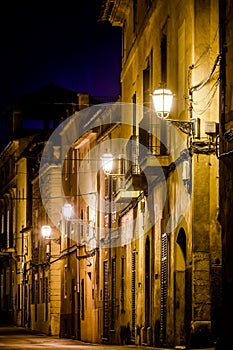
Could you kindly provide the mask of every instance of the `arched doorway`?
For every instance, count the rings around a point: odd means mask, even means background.
[[[185,323],[186,305],[186,280],[185,276],[186,264],[186,236],[185,232],[183,228],[181,228],[178,233],[175,245],[175,277],[174,281],[175,301],[174,305],[175,307],[175,345],[185,345],[186,341],[186,327]]]

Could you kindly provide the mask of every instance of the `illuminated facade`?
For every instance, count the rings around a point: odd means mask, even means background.
[[[121,101],[112,106],[84,110],[80,106],[75,132],[72,119],[60,130],[59,142],[52,145],[52,159],[41,171],[40,175],[46,185],[40,193],[38,166],[30,179],[26,179],[28,154],[43,152],[34,148],[38,142],[34,139],[25,155],[17,159],[19,171],[16,178],[12,175],[12,190],[4,203],[8,203],[9,196],[17,199],[31,196],[31,209],[22,201],[11,204],[11,214],[5,204],[1,206],[2,220],[2,232],[5,238],[1,255],[1,281],[5,280],[8,287],[1,283],[1,310],[6,312],[6,303],[12,306],[14,321],[37,330],[90,342],[126,344],[141,344],[158,347],[191,346],[211,346],[219,335],[221,318],[221,283],[222,263],[221,230],[219,222],[219,161],[216,155],[217,136],[219,127],[220,73],[219,2],[192,0],[147,0],[103,0],[100,18],[123,28],[121,81],[122,91]],[[172,107],[168,119],[158,118],[152,103],[152,92],[159,88],[170,89],[174,95]],[[48,224],[52,229],[52,235],[48,241],[41,237],[41,228]],[[11,254],[9,242],[14,241],[14,235],[18,241],[17,255]],[[231,162],[222,160],[222,177],[227,176]],[[11,227],[13,235],[9,235],[9,215],[17,215],[16,224]],[[228,213],[231,207],[223,204],[225,197],[221,186],[222,206]],[[46,198],[56,200],[45,211]],[[222,213],[222,224],[226,235],[228,224]],[[18,148],[15,140],[9,151],[12,155]],[[103,168],[104,155],[108,157],[108,170]],[[88,96],[82,95],[85,107],[89,105]],[[222,146],[221,151],[226,153],[230,143]],[[57,217],[54,221],[49,220],[55,209]],[[231,130],[230,109],[227,127]],[[41,195],[45,200],[44,204],[36,199]],[[29,192],[25,190],[29,180],[31,186]],[[110,168],[110,154],[115,157]],[[15,281],[13,271],[19,271]],[[9,280],[15,287],[9,289]],[[16,267],[8,268],[11,261]],[[229,252],[225,241],[225,253]],[[73,131],[77,137],[72,140]],[[230,179],[227,183],[231,190]],[[58,181],[62,173],[62,182]]]
[[[220,182],[220,222],[222,226],[223,269],[223,301],[221,331],[219,349],[224,349],[232,345],[233,312],[232,291],[233,293],[232,273],[233,269],[232,248],[232,230],[231,217],[233,182],[233,160],[232,155],[233,137],[232,96],[232,60],[233,56],[232,37],[233,10],[231,1],[225,1],[221,2],[220,21],[221,29],[220,44],[222,56],[221,85],[220,132],[219,144]]]
[[[117,1],[103,1],[101,19],[122,27],[123,35],[122,69],[121,76],[123,102],[136,103],[135,111],[132,115],[136,122],[128,139],[139,140],[138,173],[131,166],[126,171],[126,183],[134,183],[141,196],[132,199],[135,204],[120,214],[120,224],[122,232],[131,228],[126,222],[134,219],[135,224],[131,227],[132,243],[125,245],[120,255],[116,259],[117,272],[124,264],[126,280],[125,295],[129,302],[122,313],[115,312],[114,328],[108,325],[108,340],[115,333],[113,341],[120,341],[121,327],[130,328],[130,341],[162,346],[211,344],[218,331],[218,322],[221,305],[221,230],[218,220],[218,160],[215,154],[215,143],[218,130],[219,90],[218,86],[220,74],[218,1],[207,2],[191,1]],[[175,97],[169,118],[180,122],[170,122],[178,130],[173,135],[167,124],[164,130],[152,120],[148,122],[144,120],[139,106],[143,105],[152,111],[151,93],[162,84],[173,91]],[[156,159],[162,165],[166,179],[166,191],[161,189],[163,181],[154,179],[156,172]],[[143,188],[143,183],[136,185],[135,180],[143,170],[151,186],[149,196]],[[116,202],[124,201],[125,192],[130,191],[130,187],[118,192]],[[160,128],[164,136],[153,138],[153,128]],[[148,148],[150,155],[140,152],[141,145]],[[185,141],[189,152],[185,153]],[[183,144],[178,142],[179,138],[183,139]],[[142,129],[150,131],[146,134]]]
[[[0,192],[1,238],[0,266],[1,274],[1,305],[0,310],[2,319],[12,323],[48,333],[59,334],[60,327],[60,270],[55,262],[49,269],[49,255],[59,255],[59,245],[55,245],[52,241],[48,246],[41,236],[41,226],[47,222],[47,216],[41,202],[38,184],[38,174],[41,155],[45,144],[50,134],[54,128],[77,108],[76,100],[77,94],[61,87],[51,84],[20,99],[4,110],[7,126],[7,145],[1,153],[0,158],[1,185]],[[63,105],[56,105],[56,99],[64,101]],[[59,287],[52,289],[51,283]],[[50,246],[51,251],[47,250]]]

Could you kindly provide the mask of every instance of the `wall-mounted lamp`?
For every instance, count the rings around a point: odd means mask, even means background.
[[[52,229],[50,225],[43,225],[41,228],[41,233],[44,238],[49,241],[55,241],[55,242],[60,244],[61,243],[61,239],[60,237],[58,238],[51,238],[52,230]],[[49,247],[45,248],[48,249],[48,248]]]
[[[72,216],[73,212],[73,208],[71,204],[66,202],[63,206],[62,209],[62,214],[65,219],[66,220],[70,220]]]
[[[156,89],[152,94],[152,99],[155,111],[158,117],[162,119],[165,119],[177,127],[184,133],[189,134],[193,134],[194,128],[194,122],[192,121],[183,121],[171,119],[167,119],[170,113],[172,105],[173,97],[174,96],[171,90],[165,89]]]
[[[110,153],[104,153],[101,158],[102,166],[102,167],[104,171],[107,175],[111,173],[113,165],[113,155]]]
[[[47,225],[43,225],[41,229],[42,236],[45,238],[50,238],[51,234],[52,231],[51,226]]]
[[[173,95],[171,91],[167,89],[156,89],[158,90],[154,90],[152,94],[152,99],[155,111],[159,118],[163,119],[167,119],[170,113],[173,99]]]

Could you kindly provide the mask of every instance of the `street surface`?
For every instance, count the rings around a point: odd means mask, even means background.
[[[0,349],[38,349],[58,349],[56,350],[65,349],[83,349],[90,350],[94,349],[96,350],[109,349],[114,350],[125,349],[135,349],[139,350],[141,349],[145,349],[145,347],[108,345],[85,343],[71,339],[64,339],[54,336],[47,336],[43,334],[32,332],[31,331],[21,327],[9,326],[0,326]],[[148,346],[146,349],[148,350]]]
[[[43,334],[31,332],[31,331],[21,327],[9,326],[0,326],[0,349],[6,349],[10,350],[17,349],[54,349],[61,350],[69,349],[104,350],[109,349],[114,350],[118,350],[122,349],[127,350],[142,350],[156,349],[152,348],[140,346],[126,345],[128,346],[108,345],[98,344],[84,343],[76,340],[70,339],[64,339],[54,336],[47,336]],[[215,350],[213,349],[204,349],[207,350]],[[173,350],[171,349],[165,349],[168,350]]]

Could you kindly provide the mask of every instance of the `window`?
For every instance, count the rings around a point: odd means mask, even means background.
[[[12,215],[12,219],[13,235],[13,245],[15,248],[16,244],[16,210],[14,206],[13,208]]]
[[[67,265],[65,265],[64,268],[64,299],[68,298],[67,297]]]
[[[43,284],[44,280],[42,274],[40,277],[40,298],[39,302],[42,303],[44,302],[44,282]]]
[[[10,246],[10,213],[8,209],[7,211],[7,248],[11,247]]]
[[[131,275],[131,292],[132,304],[131,308],[132,312],[131,314],[132,320],[132,337],[135,338],[135,334],[136,318],[136,252],[135,249],[132,253],[132,263],[131,270],[132,268]]]
[[[45,321],[48,321],[48,313],[49,309],[48,311],[49,295],[49,280],[47,276],[45,279]]]
[[[133,128],[133,135],[136,136],[136,124],[137,126],[136,122],[137,124],[136,115],[136,94],[135,92],[132,98],[133,106],[133,116],[132,120]]]
[[[86,234],[88,238],[89,235],[89,222],[90,218],[89,211],[89,206],[87,206],[86,211],[87,222],[86,229]]]
[[[163,34],[161,42],[161,81],[163,85],[166,85],[167,81],[167,35]]]
[[[77,159],[75,158],[77,158],[76,153],[76,149],[72,149],[72,160],[71,158],[72,162],[72,174],[76,173],[75,172],[75,167]]]
[[[84,217],[84,213],[83,209],[81,209],[80,216],[81,221],[80,230],[80,234],[81,238],[83,238],[84,232],[84,225],[83,221]]]
[[[160,280],[161,286],[161,313],[160,334],[160,340],[161,344],[165,344],[166,342],[166,337],[167,309],[167,283],[168,275],[167,277],[168,271],[168,240],[167,233],[163,233],[161,239],[161,282]]]
[[[112,283],[111,297],[112,301],[111,314],[111,329],[113,330],[115,326],[115,316],[116,298],[116,260],[114,257],[112,260]]]
[[[1,234],[5,233],[4,232],[4,214],[2,214],[1,217]]]
[[[121,311],[124,312],[125,302],[125,259],[123,256],[121,259]]]
[[[84,310],[85,305],[84,300],[85,295],[84,284],[84,279],[82,279],[81,282],[81,319],[84,320],[84,316],[85,316],[84,312],[85,308]]]
[[[150,101],[151,97],[150,96],[151,92],[150,85],[150,66],[147,66],[147,68],[143,70],[143,105],[145,105],[148,109]]]
[[[1,297],[1,310],[5,309],[4,308],[4,275],[5,274],[1,273],[1,281],[0,285],[1,287],[0,291]],[[20,307],[18,303],[18,305],[18,310]],[[18,286],[20,286],[19,284]],[[19,298],[18,300],[20,300]]]
[[[150,276],[151,278],[150,259],[150,240],[148,236],[147,236],[146,240],[145,249],[145,325],[148,326],[149,326],[150,322],[150,312],[151,298],[151,294],[150,289],[151,283]]]
[[[110,180],[108,176],[106,176],[105,179],[105,219],[104,223],[106,228],[108,228],[110,223],[109,219],[110,209]]]
[[[19,283],[17,286],[17,309],[20,310],[21,308],[21,287]],[[0,295],[3,297],[3,294]],[[2,274],[1,277],[3,276]],[[1,285],[2,287],[2,284]]]
[[[104,279],[103,284],[104,282],[103,291],[103,334],[104,338],[108,338],[109,319],[109,285],[108,264],[108,260],[105,260],[104,263],[103,269],[104,275]]]

